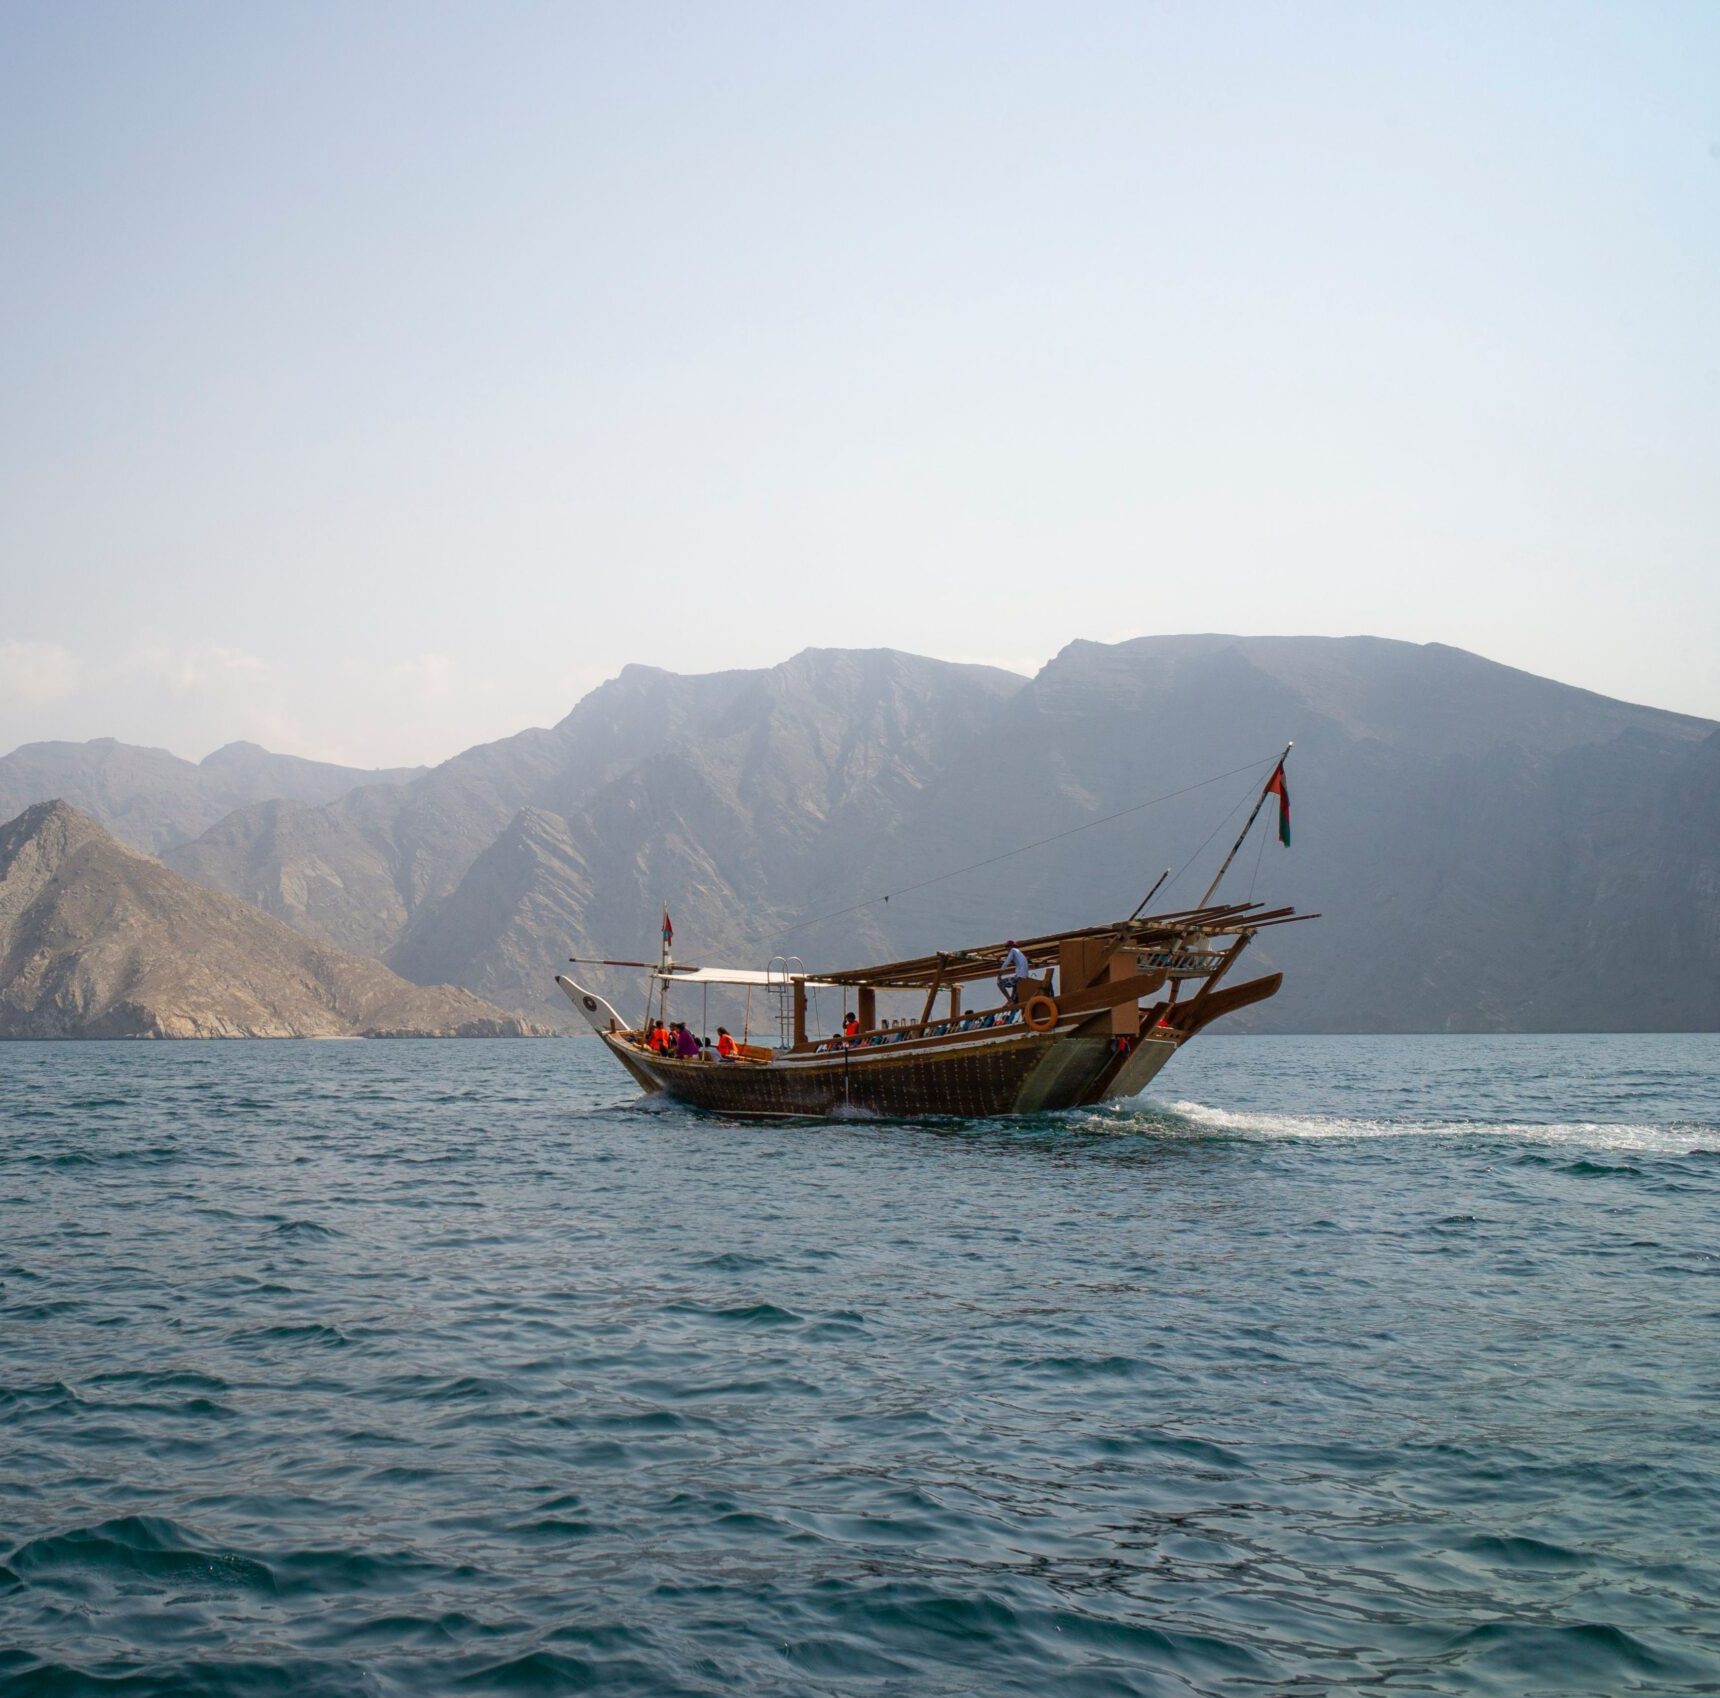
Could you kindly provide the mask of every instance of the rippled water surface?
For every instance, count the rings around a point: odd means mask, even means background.
[[[739,1126],[631,1105],[631,1089],[594,1045],[573,1042],[0,1045],[0,1687],[11,1693],[1251,1694],[1720,1692],[1720,1039],[1204,1039],[1172,1064],[1149,1101],[1017,1123]]]

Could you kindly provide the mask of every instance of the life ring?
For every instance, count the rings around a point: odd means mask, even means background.
[[[1029,999],[1024,1011],[1025,1022],[1031,1030],[1042,1033],[1050,1030],[1058,1021],[1059,1013],[1056,1003],[1048,996],[1040,994]]]

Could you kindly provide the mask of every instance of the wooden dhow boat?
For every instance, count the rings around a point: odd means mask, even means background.
[[[782,957],[762,971],[682,965],[671,959],[668,915],[660,961],[571,961],[573,965],[644,968],[650,974],[647,1020],[630,1025],[604,997],[564,974],[556,982],[643,1091],[733,1117],[928,1116],[990,1117],[1067,1109],[1136,1094],[1152,1081],[1177,1050],[1214,1021],[1273,996],[1283,983],[1279,971],[1238,983],[1230,975],[1250,943],[1262,931],[1316,916],[1254,902],[1212,904],[1211,897],[1270,794],[1280,797],[1280,838],[1288,843],[1288,804],[1281,760],[1200,906],[1017,940],[1029,969],[1007,995],[997,988],[978,1006],[969,993],[998,979],[1007,946],[1001,942],[864,967],[812,973]],[[648,1044],[652,1009],[666,1019],[669,996],[714,986],[730,993],[764,991],[782,1011],[778,1046],[740,1044],[729,1058],[706,1048],[684,1059],[658,1052]],[[809,997],[837,990],[855,1021],[851,1035],[825,1036],[808,1030]],[[879,996],[907,992],[918,1004],[917,1018],[879,1021]]]

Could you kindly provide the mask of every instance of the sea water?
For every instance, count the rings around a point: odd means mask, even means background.
[[[1693,1693],[1720,1691],[1720,1038],[1209,1038],[1174,1061],[1146,1100],[1025,1121],[742,1125],[644,1107],[604,1052],[585,1041],[0,1045],[0,1688],[11,1694],[883,1694]]]

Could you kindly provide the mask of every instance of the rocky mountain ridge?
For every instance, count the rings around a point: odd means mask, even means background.
[[[308,939],[238,900],[202,889],[104,831],[96,822],[60,800],[36,804],[0,828],[0,1038],[452,1036],[525,1036],[533,1027],[457,987],[410,985],[374,960],[355,958]]]

